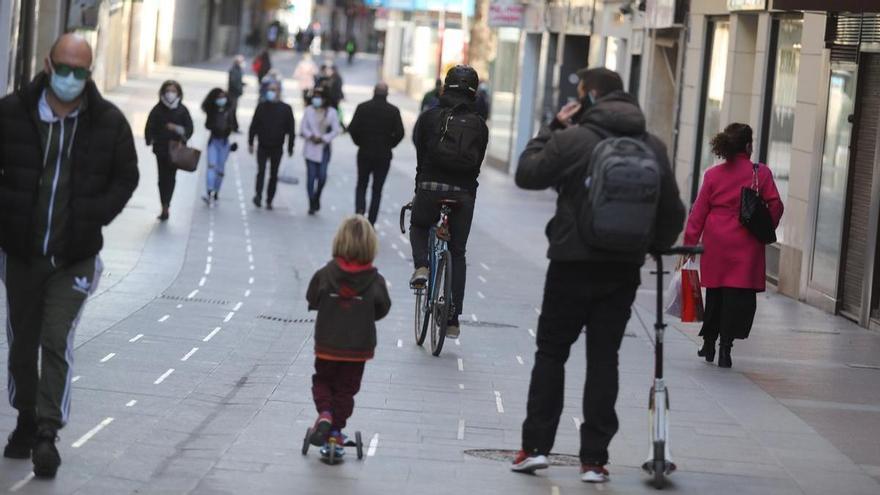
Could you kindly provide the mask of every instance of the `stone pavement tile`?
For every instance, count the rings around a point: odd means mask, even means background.
[[[878,482],[864,473],[841,472],[829,471],[825,469],[816,469],[819,467],[815,465],[813,467],[789,468],[790,477],[795,480],[806,495],[815,495],[833,493],[845,493],[849,495],[869,495],[878,493]]]

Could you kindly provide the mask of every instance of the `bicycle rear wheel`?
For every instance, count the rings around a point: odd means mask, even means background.
[[[422,346],[426,338],[430,320],[430,314],[427,303],[426,289],[422,288],[415,290],[415,303],[414,326],[415,341],[417,345]]]
[[[451,303],[451,280],[452,270],[450,253],[444,250],[438,258],[436,268],[437,272],[434,278],[435,285],[432,289],[432,302],[431,307],[432,311],[431,340],[432,354],[438,357],[441,352],[445,341]]]

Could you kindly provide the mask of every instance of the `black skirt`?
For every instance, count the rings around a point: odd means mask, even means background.
[[[745,339],[749,336],[753,322],[756,309],[756,290],[752,289],[730,288],[708,288],[706,294],[706,302],[703,326],[700,335],[713,340],[719,337],[733,339]]]

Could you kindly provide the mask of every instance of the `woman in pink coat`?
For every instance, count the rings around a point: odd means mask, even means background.
[[[757,173],[758,189],[770,212],[774,227],[778,225],[783,213],[783,206],[770,170],[765,164],[759,164],[756,173],[750,157],[752,153],[752,130],[748,125],[733,123],[713,138],[711,144],[713,153],[726,161],[707,170],[699,193],[688,220],[684,241],[686,245],[703,244],[705,251],[701,258],[701,284],[707,289],[705,318],[700,334],[705,341],[698,355],[710,362],[714,361],[716,339],[721,336],[718,367],[732,367],[731,354],[733,339],[746,339],[750,333],[756,309],[756,293],[765,291],[765,245],[739,223],[741,188],[751,186]]]

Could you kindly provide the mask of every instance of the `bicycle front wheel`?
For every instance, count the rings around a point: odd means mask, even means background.
[[[438,258],[436,269],[437,271],[434,280],[435,284],[432,290],[432,309],[431,340],[432,354],[437,357],[441,352],[445,341],[450,309],[452,304],[451,289],[451,280],[452,270],[450,252],[444,251]]]
[[[426,289],[422,288],[415,290],[415,303],[414,326],[415,341],[417,345],[422,346],[427,336],[430,319],[430,314],[427,303]]]

